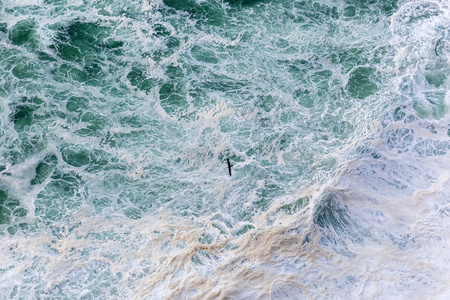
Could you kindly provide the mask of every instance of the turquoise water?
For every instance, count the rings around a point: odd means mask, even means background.
[[[450,264],[445,254],[450,226],[449,179],[449,79],[450,27],[449,4],[445,1],[283,1],[279,0],[131,1],[0,1],[0,254],[0,292],[2,299],[250,299],[449,298]],[[228,157],[234,166],[229,177],[226,162]]]

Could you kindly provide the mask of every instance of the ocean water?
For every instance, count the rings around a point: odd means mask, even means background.
[[[0,0],[0,299],[450,299],[450,5],[449,1],[369,0],[139,0]],[[228,176],[227,157],[233,165],[232,176]]]

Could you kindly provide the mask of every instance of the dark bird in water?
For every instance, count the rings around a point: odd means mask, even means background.
[[[232,167],[234,166],[230,164],[230,161],[227,157],[227,161],[229,172],[230,177],[232,175],[231,172],[231,167]]]

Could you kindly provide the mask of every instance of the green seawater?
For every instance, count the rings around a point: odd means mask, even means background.
[[[15,2],[2,0],[0,4],[0,237],[6,241],[46,234],[58,241],[82,228],[84,220],[74,217],[87,210],[90,220],[123,218],[125,223],[156,219],[161,211],[186,220],[205,218],[225,225],[214,225],[222,234],[234,238],[257,231],[254,219],[282,202],[273,214],[295,215],[313,204],[308,189],[318,190],[337,176],[347,162],[359,159],[378,159],[384,155],[370,143],[382,138],[388,150],[397,153],[413,153],[421,157],[446,155],[450,145],[445,141],[433,141],[419,137],[417,128],[389,128],[391,123],[409,124],[423,120],[441,120],[447,115],[448,87],[448,24],[437,26],[431,41],[419,40],[424,50],[414,50],[415,27],[445,15],[445,7],[428,2],[402,15],[403,7],[410,7],[410,1],[387,0],[375,1],[190,0],[138,1],[73,1],[55,0]],[[87,246],[73,251],[81,258],[72,262],[87,262],[86,269],[73,268],[59,286],[50,289],[46,258],[24,254],[23,260],[35,260],[25,271],[10,277],[22,283],[12,286],[1,286],[7,299],[125,299],[134,294],[141,279],[153,272],[148,270],[132,275],[112,270],[107,261],[92,261],[93,257],[107,257],[110,262],[120,261],[121,247],[107,254],[100,254]],[[341,232],[354,225],[345,209],[329,204],[312,219],[315,226]],[[100,238],[127,245],[127,233],[110,233],[119,235]],[[198,243],[210,244],[216,239],[206,234]],[[19,268],[20,257],[10,254],[18,260],[5,267]],[[227,157],[233,163],[232,176],[228,176]],[[433,124],[420,126],[433,134]],[[0,274],[8,281],[6,268]]]

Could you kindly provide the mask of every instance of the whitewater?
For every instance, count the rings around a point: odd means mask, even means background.
[[[0,299],[450,299],[450,5],[449,1],[269,0],[0,0]],[[233,166],[229,176],[227,158]]]

